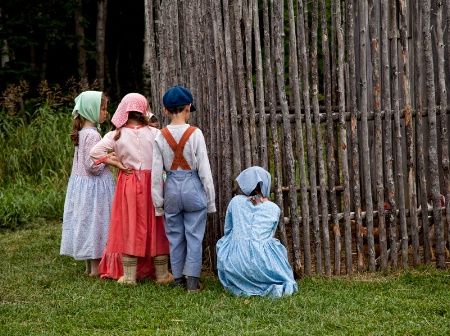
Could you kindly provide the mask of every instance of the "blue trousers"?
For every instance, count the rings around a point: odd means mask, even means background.
[[[171,170],[167,172],[167,178],[164,190],[165,229],[167,237],[169,241],[171,267],[174,278],[179,278],[184,275],[188,276],[199,277],[201,272],[202,260],[202,243],[206,227],[207,207],[206,193],[200,180],[197,171],[191,170]]]

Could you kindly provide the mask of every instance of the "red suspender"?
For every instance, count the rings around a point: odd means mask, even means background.
[[[177,170],[179,165],[184,170],[191,170],[191,168],[183,156],[183,152],[185,145],[187,141],[191,135],[197,128],[193,126],[189,126],[182,136],[178,144],[170,132],[167,127],[163,128],[161,131],[161,133],[164,137],[173,151],[174,151],[174,159],[170,169],[173,170]]]

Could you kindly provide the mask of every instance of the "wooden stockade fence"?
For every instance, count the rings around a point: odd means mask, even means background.
[[[236,190],[235,178],[240,171],[252,165],[260,165],[271,172],[273,199],[283,211],[277,235],[287,248],[296,275],[314,275],[348,274],[359,271],[394,268],[407,268],[432,263],[431,247],[436,250],[436,267],[446,268],[444,228],[450,223],[449,153],[447,132],[450,67],[450,1],[410,0],[359,1],[355,0],[284,1],[252,0],[146,0],[147,42],[151,61],[146,65],[150,78],[149,98],[156,114],[162,118],[161,96],[173,84],[185,85],[193,92],[198,112],[191,113],[191,123],[202,128],[207,142],[216,190],[218,212],[210,217],[205,238],[205,261],[215,267],[215,243],[222,236],[225,211]],[[440,194],[445,196],[445,207],[441,207]],[[432,210],[428,210],[427,200],[430,193]]]

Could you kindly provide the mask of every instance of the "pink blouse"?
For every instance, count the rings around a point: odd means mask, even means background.
[[[153,154],[153,150],[155,137],[158,132],[158,129],[148,126],[125,126],[120,129],[121,135],[118,141],[114,140],[117,131],[112,131],[107,133],[100,142],[99,142],[90,150],[90,155],[96,164],[100,164],[106,160],[110,151],[114,151],[124,166],[129,167],[135,170],[152,170]]]

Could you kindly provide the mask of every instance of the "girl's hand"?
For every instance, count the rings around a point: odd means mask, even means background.
[[[131,168],[127,167],[124,166],[121,162],[117,162],[116,167],[120,170],[125,174],[127,175],[131,174],[132,170]]]

